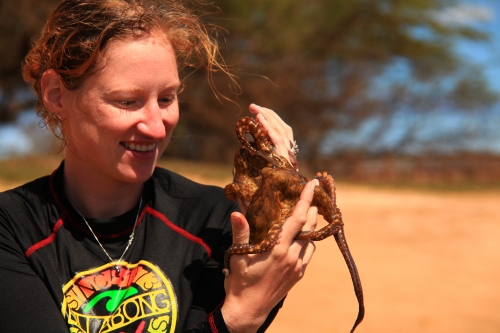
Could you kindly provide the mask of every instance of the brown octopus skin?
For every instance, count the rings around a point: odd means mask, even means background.
[[[228,198],[235,201],[239,200],[246,212],[245,216],[250,226],[250,244],[233,244],[225,253],[224,274],[229,275],[229,264],[230,256],[234,254],[251,254],[260,253],[270,250],[277,242],[286,219],[291,216],[302,191],[309,180],[297,171],[296,161],[292,160],[293,166],[283,157],[275,152],[271,141],[264,127],[253,118],[245,117],[236,122],[236,136],[243,146],[235,153],[233,182],[225,187],[225,193]],[[336,204],[335,184],[332,176],[325,172],[316,174],[320,185],[315,187],[312,205],[317,207],[320,214],[324,217],[328,224],[320,230],[300,233],[294,239],[307,239],[318,241],[333,235],[345,260],[349,270],[358,302],[358,315],[351,331],[352,333],[364,318],[364,305],[362,287],[357,269],[349,249],[344,235],[342,215]],[[253,142],[247,141],[246,134],[250,134],[254,138]]]

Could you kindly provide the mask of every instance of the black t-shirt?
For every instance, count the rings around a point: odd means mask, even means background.
[[[114,260],[122,255],[139,212],[133,242],[119,265],[119,274],[104,252],[81,217],[70,204],[64,192],[63,179],[63,163],[53,174],[0,194],[0,332],[188,332],[228,332],[220,312],[220,305],[224,298],[223,255],[232,242],[229,215],[238,208],[236,204],[226,199],[222,190],[217,187],[198,184],[168,170],[156,168],[153,175],[144,188],[140,210],[138,206],[121,216],[104,220],[87,219],[102,245]],[[263,332],[275,316],[280,304],[273,311],[259,332]]]

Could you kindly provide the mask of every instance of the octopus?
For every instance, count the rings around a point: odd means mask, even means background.
[[[224,275],[229,276],[229,265],[230,257],[235,254],[253,254],[262,253],[269,250],[279,242],[280,235],[284,223],[292,214],[302,191],[309,180],[298,172],[298,164],[293,153],[288,159],[276,153],[272,142],[266,130],[256,119],[249,117],[243,117],[236,124],[236,135],[242,146],[237,151],[234,159],[233,182],[227,185],[224,189],[225,194],[228,199],[239,202],[250,227],[250,243],[242,244],[234,244],[226,251],[224,261]],[[319,186],[315,187],[312,205],[317,207],[318,211],[328,223],[324,228],[313,231],[302,231],[294,238],[319,241],[333,235],[348,267],[358,302],[358,315],[350,332],[352,333],[364,318],[364,306],[362,286],[356,266],[347,244],[344,232],[341,210],[336,206],[336,187],[333,177],[325,172],[318,172],[315,178],[319,181]]]

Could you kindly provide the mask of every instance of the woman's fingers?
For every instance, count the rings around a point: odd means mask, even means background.
[[[249,108],[250,112],[255,115],[258,120],[266,129],[271,140],[275,146],[275,149],[278,154],[288,159],[289,153],[288,153],[294,140],[292,128],[283,121],[273,110],[258,106],[252,103]]]
[[[302,231],[314,231],[317,225],[318,209],[316,206],[311,206],[308,210],[306,223],[303,228]]]
[[[316,221],[314,215],[315,209],[309,212],[314,194],[314,190],[319,181],[315,179],[306,184],[306,185],[302,191],[300,197],[292,214],[284,223],[282,234],[282,241],[286,243],[289,246],[297,235],[303,230],[305,230],[304,227],[309,228],[315,225]]]
[[[256,255],[235,255],[231,257],[231,273],[225,280],[226,298],[222,309],[224,318],[233,314],[239,318],[241,313],[252,318],[266,317],[269,312],[290,290],[303,276],[306,268],[312,257],[315,250],[315,244],[307,240],[294,240],[295,236],[302,230],[315,230],[317,219],[317,208],[311,206],[317,180],[313,180],[306,185],[301,193],[300,198],[291,216],[284,223],[280,242],[266,252]],[[234,213],[230,216],[233,229],[233,243],[248,243],[249,227],[247,221],[241,213]]]
[[[238,212],[233,212],[230,217],[232,228],[233,240],[233,244],[245,244],[249,243],[250,235],[250,230],[249,225],[244,215]],[[231,271],[243,270],[244,271],[248,266],[251,260],[251,255],[232,255],[230,259],[230,267]]]
[[[258,106],[254,104],[251,104],[249,110],[254,114],[261,120],[261,119],[265,121],[272,126],[272,128],[276,130],[281,136],[285,137],[293,142],[293,132],[292,128],[288,125],[281,119],[277,113],[270,109],[263,107]]]
[[[231,221],[233,237],[233,244],[245,244],[249,242],[250,232],[249,226],[244,215],[238,212],[233,212],[231,215]]]
[[[283,233],[287,233],[282,237],[293,236],[288,250],[290,255],[296,258],[296,270],[300,273],[301,277],[304,273],[307,266],[311,259],[316,248],[314,242],[307,239],[299,240],[294,240],[294,239],[300,231],[314,231],[316,227],[318,211],[317,207],[311,205],[314,194],[314,189],[319,184],[318,180],[314,179],[307,184],[301,194],[300,200],[297,204],[293,214],[285,223]],[[287,224],[290,225],[295,224],[296,227],[286,230]],[[303,224],[302,221],[306,221]]]
[[[312,258],[315,251],[316,247],[315,243],[311,240],[309,241],[308,241],[307,245],[303,247],[303,249],[300,254],[299,258],[301,258],[301,265],[302,275],[307,267],[307,266],[310,262]]]

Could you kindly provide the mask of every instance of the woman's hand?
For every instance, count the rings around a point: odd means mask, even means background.
[[[275,147],[275,152],[284,157],[298,170],[298,165],[295,156],[291,151],[291,149],[295,144],[292,128],[283,121],[273,110],[258,106],[252,103],[249,108],[250,112],[255,115],[257,119],[264,127],[268,132],[268,134]]]
[[[240,333],[255,332],[263,323],[272,309],[290,290],[302,277],[307,266],[311,259],[315,249],[314,242],[306,240],[294,240],[295,236],[302,230],[314,230],[317,222],[317,208],[311,206],[315,186],[319,183],[314,179],[306,185],[303,191],[291,217],[285,221],[279,242],[270,250],[262,254],[250,255],[233,255],[230,262],[231,274],[225,280],[226,297],[221,310],[227,326],[231,332]],[[233,213],[231,217],[233,232],[233,243],[248,243],[250,233],[248,224],[244,216],[240,213]]]

